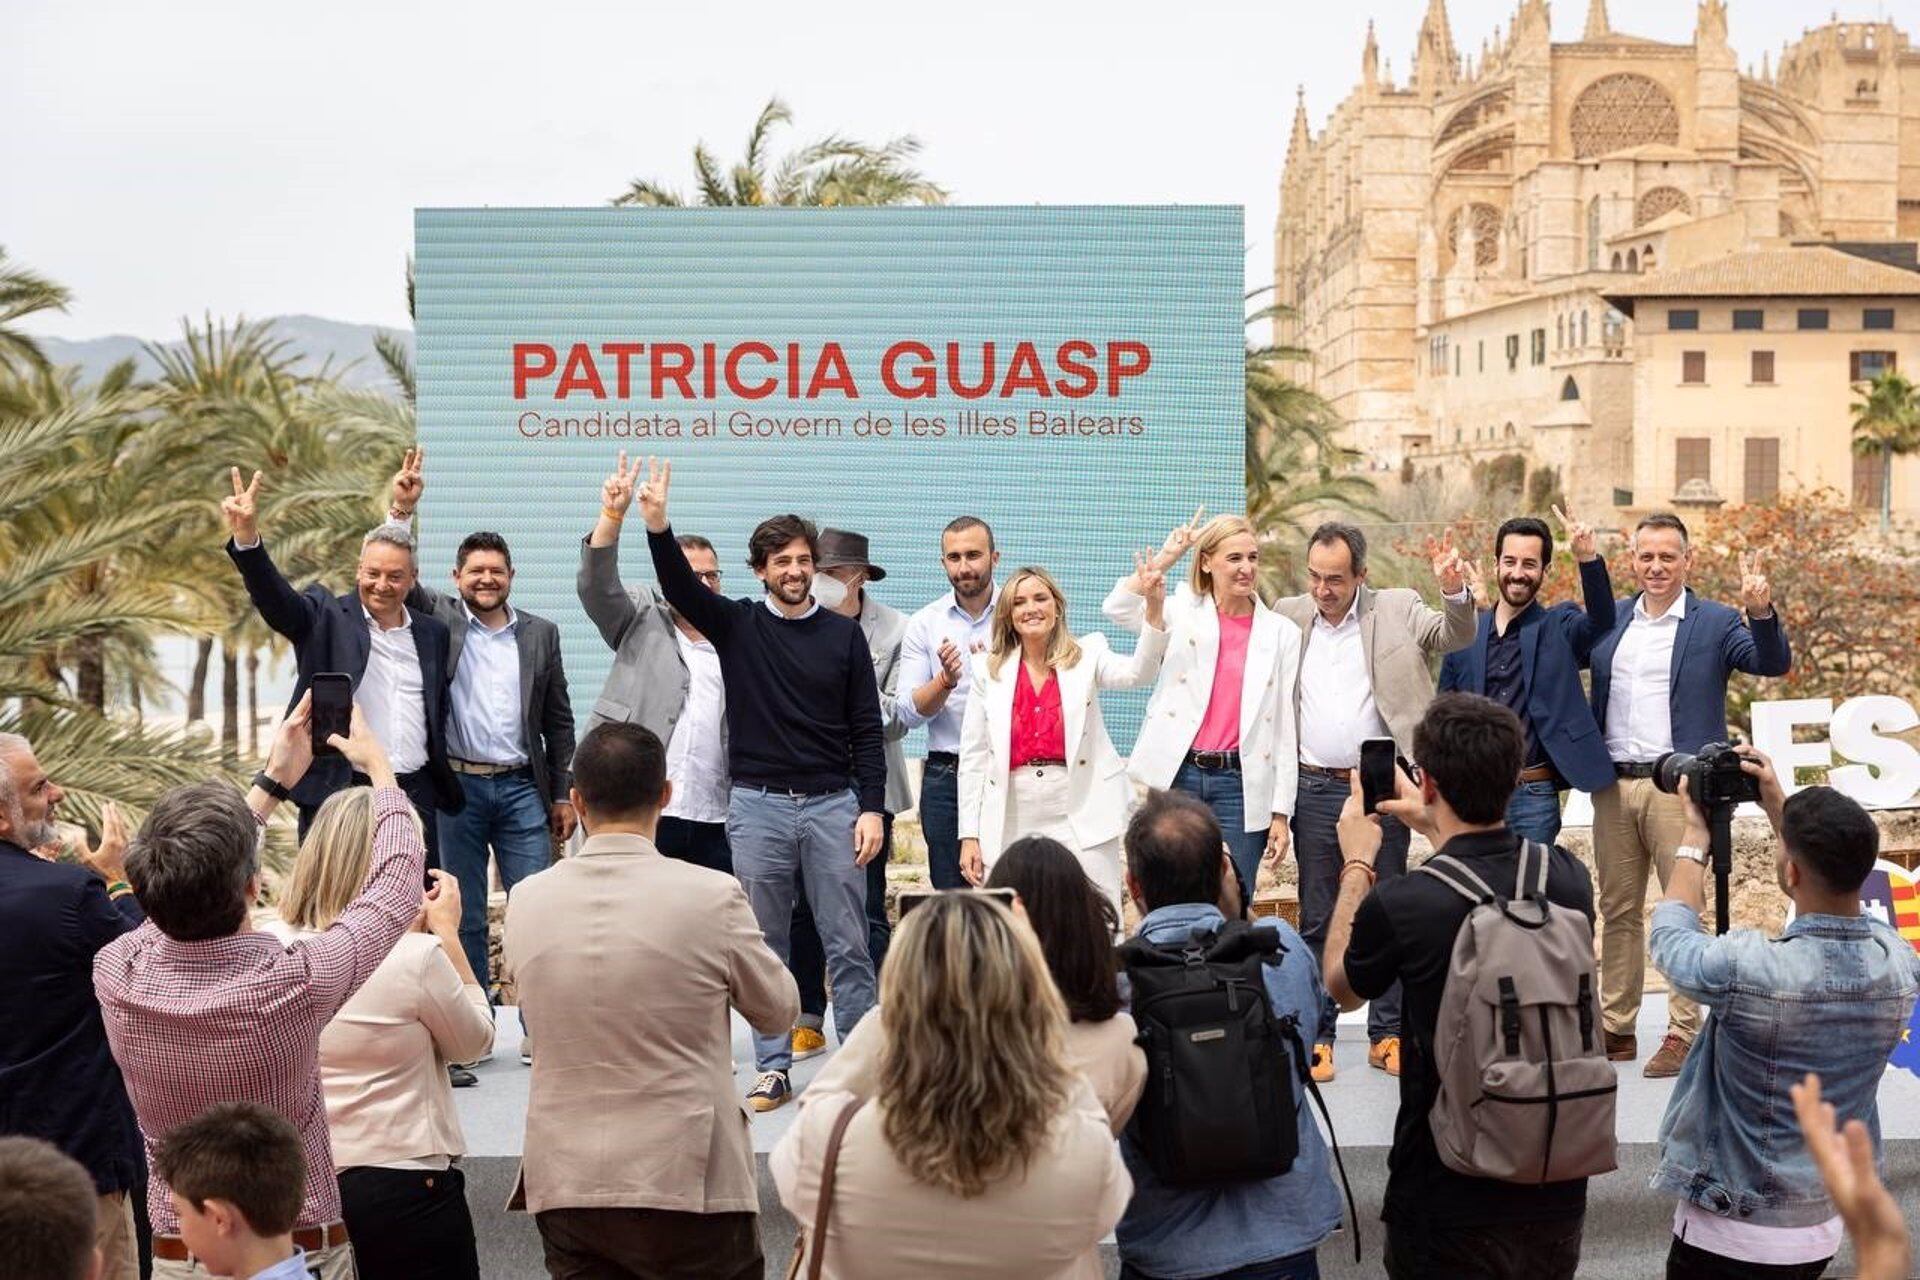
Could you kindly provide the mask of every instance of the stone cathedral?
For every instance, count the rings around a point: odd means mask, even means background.
[[[1614,388],[1630,400],[1637,380],[1627,328],[1646,326],[1649,304],[1633,308],[1632,289],[1720,255],[1777,251],[1755,281],[1713,287],[1774,291],[1769,272],[1791,282],[1812,273],[1843,295],[1901,296],[1900,275],[1920,281],[1896,246],[1920,238],[1920,54],[1891,22],[1829,22],[1744,70],[1728,40],[1727,0],[1699,0],[1692,42],[1665,44],[1613,30],[1604,0],[1590,0],[1580,40],[1553,42],[1545,0],[1522,0],[1509,25],[1473,50],[1457,47],[1443,0],[1430,0],[1404,80],[1384,69],[1370,23],[1357,84],[1316,135],[1303,96],[1294,115],[1275,234],[1275,298],[1297,312],[1275,335],[1313,353],[1307,379],[1333,404],[1373,470],[1406,472],[1408,458],[1473,458],[1475,448],[1509,448],[1612,471],[1613,505],[1637,508],[1666,502],[1681,484],[1633,455],[1649,447],[1644,423],[1636,445],[1632,420],[1616,423],[1609,437],[1562,447],[1538,438],[1556,425],[1594,426],[1610,363],[1620,366]],[[1499,407],[1504,392],[1485,373],[1539,369],[1546,400],[1586,401],[1555,418]],[[1694,448],[1680,479],[1703,479],[1707,491],[1737,498],[1741,439],[1726,439],[1721,464]]]

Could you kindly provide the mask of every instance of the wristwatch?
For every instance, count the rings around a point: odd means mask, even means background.
[[[1688,845],[1682,845],[1675,849],[1674,855],[1676,859],[1682,859],[1694,862],[1704,867],[1708,860],[1707,851],[1696,846]]]
[[[279,801],[289,801],[292,797],[292,791],[280,783],[263,770],[253,778],[251,783]]]

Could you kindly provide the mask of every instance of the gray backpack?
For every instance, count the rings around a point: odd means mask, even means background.
[[[1502,897],[1459,861],[1443,854],[1416,869],[1438,879],[1475,904],[1457,934],[1441,999],[1432,1054],[1440,1082],[1429,1120],[1441,1161],[1455,1173],[1534,1185],[1602,1174],[1616,1168],[1616,1074],[1606,1056],[1598,1001],[1592,927],[1581,911],[1553,905],[1546,897],[1550,851],[1543,845],[1523,840],[1512,897]]]

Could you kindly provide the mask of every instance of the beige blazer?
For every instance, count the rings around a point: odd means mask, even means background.
[[[1145,626],[1130,656],[1114,654],[1102,632],[1077,637],[1082,654],[1075,666],[1057,670],[1067,766],[1068,820],[1081,850],[1121,838],[1132,806],[1133,792],[1122,760],[1105,730],[1098,694],[1101,689],[1136,688],[1153,683],[1167,648],[1169,632]],[[963,716],[958,783],[958,836],[978,839],[989,865],[1005,846],[1013,703],[1021,661],[1017,652],[1008,656],[997,677],[991,674],[988,653],[973,655],[971,689]]]
[[[1068,1064],[1087,1079],[1109,1120],[1111,1131],[1117,1135],[1126,1125],[1142,1093],[1148,1071],[1145,1055],[1135,1042],[1138,1026],[1124,1011],[1103,1023],[1069,1022],[1064,1037]],[[886,1038],[883,1016],[865,1017],[815,1079],[810,1089],[846,1092],[861,1097],[874,1097],[878,1089],[880,1057]]]
[[[665,857],[647,840],[630,834],[589,837],[575,855],[516,886],[507,910],[503,955],[540,1046],[532,1070],[520,1180],[508,1206],[533,1212],[568,1207],[652,1208],[699,1213],[758,1211],[758,1198],[747,1111],[733,1081],[729,1008],[735,1008],[764,1035],[789,1030],[800,1009],[795,981],[765,942],[738,881],[722,873]]]
[[[447,1073],[447,1063],[474,1061],[493,1047],[494,1025],[487,994],[478,985],[463,982],[436,936],[409,931],[327,1025],[319,1038],[319,1064],[335,1166],[341,1169],[464,1154],[465,1145]],[[288,943],[315,935],[273,917],[262,928]]]
[[[1358,615],[1374,700],[1401,754],[1412,757],[1412,733],[1434,695],[1436,685],[1430,658],[1467,647],[1474,639],[1477,622],[1471,592],[1463,592],[1460,601],[1446,601],[1443,611],[1429,607],[1417,591],[1404,587],[1375,590],[1363,584],[1359,587]],[[1299,627],[1302,665],[1311,639],[1317,606],[1310,595],[1294,595],[1275,602],[1273,609]],[[1297,682],[1292,694],[1296,723],[1300,703]]]
[[[1028,1167],[979,1196],[967,1200],[915,1180],[894,1155],[884,1137],[885,1103],[869,1104],[850,1122],[843,1142],[824,1250],[823,1280],[898,1280],[937,1276],[945,1280],[1100,1280],[1104,1273],[1097,1246],[1122,1215],[1133,1190],[1103,1109],[1085,1078],[1076,1076],[1067,1108],[1055,1121],[1047,1142]],[[800,1115],[770,1154],[770,1169],[784,1206],[798,1222],[811,1226],[816,1210],[824,1149],[835,1118],[856,1099],[850,1092],[823,1090],[818,1079],[800,1098]]]

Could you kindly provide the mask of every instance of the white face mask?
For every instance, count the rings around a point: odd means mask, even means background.
[[[836,578],[823,572],[817,572],[813,575],[811,593],[813,598],[821,607],[831,610],[839,608],[848,599],[848,588]]]

